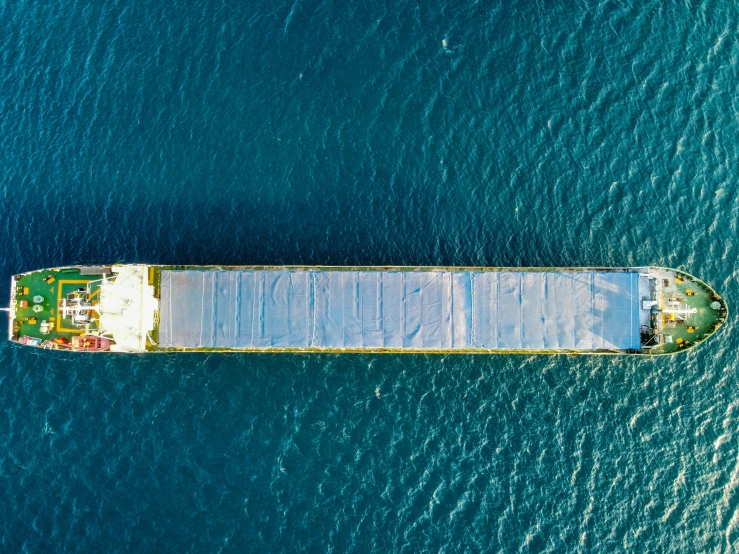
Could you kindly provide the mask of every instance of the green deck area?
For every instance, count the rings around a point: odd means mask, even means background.
[[[93,302],[98,293],[98,283],[102,275],[82,275],[77,268],[45,270],[22,275],[16,277],[16,315],[13,335],[18,339],[25,337],[37,338],[43,341],[52,341],[63,337],[69,341],[72,337],[83,333],[85,329],[74,325],[70,318],[63,318],[60,309],[61,300],[69,294],[87,287],[88,283],[93,282],[90,288]],[[41,332],[41,325],[46,322],[53,324],[52,330],[45,334]],[[33,297],[42,297],[43,301],[37,304]],[[35,304],[41,306],[41,311],[34,311]],[[27,307],[21,307],[21,301],[27,301]],[[95,330],[94,322],[90,329]]]
[[[664,346],[660,350],[666,354],[673,353],[688,349],[706,339],[718,329],[726,318],[727,310],[724,302],[708,285],[693,277],[676,271],[673,276],[679,276],[678,279],[670,279],[670,286],[664,290],[662,296],[659,300],[664,304],[671,297],[679,299],[688,308],[694,308],[698,311],[693,314],[684,322],[677,320],[671,321],[668,314],[652,314],[661,319],[662,332],[666,339]],[[712,302],[719,302],[721,306],[718,310],[711,307]],[[673,342],[667,342],[670,337]]]

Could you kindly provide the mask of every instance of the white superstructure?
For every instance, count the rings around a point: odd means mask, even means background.
[[[147,336],[155,327],[155,314],[158,309],[158,301],[154,296],[154,287],[148,284],[148,265],[118,265],[112,267],[113,278],[103,280],[100,285],[100,296],[97,308],[99,316],[100,335],[109,337],[115,341],[110,350],[124,352],[145,352]]]

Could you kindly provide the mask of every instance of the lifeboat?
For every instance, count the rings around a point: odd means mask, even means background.
[[[102,337],[89,335],[75,336],[71,340],[71,349],[75,351],[105,351],[110,348],[111,342],[109,339]]]

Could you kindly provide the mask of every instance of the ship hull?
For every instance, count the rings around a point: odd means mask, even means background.
[[[598,268],[415,267],[399,266],[171,266],[134,264],[130,265],[56,268],[16,275],[11,284],[10,340],[28,345],[58,350],[53,344],[81,335],[106,337],[107,352],[234,352],[471,354],[542,354],[657,355],[686,351],[717,331],[729,313],[724,301],[706,284],[683,271],[654,267]],[[28,298],[43,298],[36,318],[31,315]]]

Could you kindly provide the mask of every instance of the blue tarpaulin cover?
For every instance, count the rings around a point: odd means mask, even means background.
[[[574,349],[583,350],[640,348],[638,273],[582,271],[456,271],[283,270],[162,270],[159,340],[160,347],[207,348],[340,348],[483,349]]]

